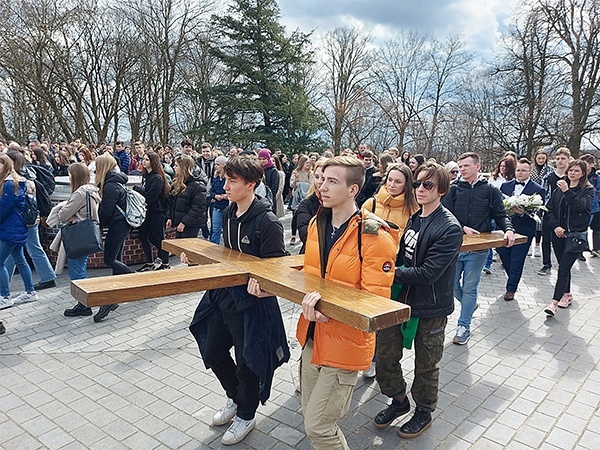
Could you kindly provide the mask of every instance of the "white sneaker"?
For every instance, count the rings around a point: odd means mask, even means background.
[[[541,250],[540,246],[536,245],[534,248],[534,257],[541,257]]]
[[[530,246],[528,252],[527,251],[527,256],[531,256],[533,255],[533,251],[532,247],[534,246]]]
[[[255,419],[247,420],[242,419],[237,416],[235,416],[232,423],[223,436],[220,442],[224,445],[232,445],[238,443],[244,439],[252,430],[255,426]]]
[[[8,296],[0,296],[0,310],[3,309],[5,309],[13,306],[14,305],[14,301],[11,299],[10,295]]]
[[[15,305],[17,304],[21,304],[25,303],[34,302],[38,300],[38,296],[36,291],[32,291],[30,292],[23,292],[13,299]]]
[[[374,378],[376,375],[376,365],[375,361],[372,361],[370,366],[368,370],[362,371],[362,376],[365,378]]]
[[[214,415],[212,425],[217,426],[223,425],[228,423],[235,417],[237,410],[237,406],[232,399],[228,399],[226,405],[221,409]]]

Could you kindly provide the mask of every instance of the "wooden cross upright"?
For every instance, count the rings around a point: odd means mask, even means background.
[[[370,332],[386,328],[407,321],[410,317],[410,309],[407,305],[373,294],[301,272],[304,255],[262,259],[235,251],[200,239],[163,240],[163,249],[178,255],[185,251],[190,261],[201,265],[181,269],[153,272],[154,271],[71,281],[71,293],[76,300],[89,307],[195,292],[211,289],[246,285],[250,277],[257,278],[263,290],[300,304],[306,293],[314,291],[321,293],[322,297],[316,308],[327,316],[361,330]],[[473,236],[464,236],[461,251],[481,250],[505,245],[501,233],[496,232]],[[526,237],[518,235],[516,243],[526,242]]]

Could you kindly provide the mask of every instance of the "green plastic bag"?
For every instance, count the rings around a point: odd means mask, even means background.
[[[403,338],[403,344],[404,348],[408,349],[412,349],[412,344],[416,335],[417,329],[418,329],[419,319],[418,317],[411,317],[408,321],[400,325]]]

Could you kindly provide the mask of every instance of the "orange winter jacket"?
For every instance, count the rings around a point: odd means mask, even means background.
[[[322,208],[309,225],[307,237],[304,269],[307,273],[388,298],[393,280],[397,245],[394,239],[386,230],[387,226],[381,219],[363,210],[352,218],[345,232],[331,249],[325,270],[323,272],[321,262],[325,260],[320,250],[325,248],[325,228],[332,211],[327,208]],[[367,333],[332,319],[327,322],[315,322],[314,347],[311,363],[350,370],[365,370],[370,366],[375,348],[375,333]],[[301,315],[298,323],[296,335],[303,348],[308,338],[309,322]],[[359,252],[359,231],[360,235],[360,255]]]
[[[363,204],[362,209],[375,214],[385,220],[386,222],[396,224],[399,228],[398,237],[401,237],[407,223],[410,218],[418,209],[418,207],[411,211],[406,211],[405,204],[405,196],[404,194],[394,197],[389,194],[385,185],[384,184],[376,195],[368,200]],[[376,203],[374,209],[373,205],[374,200]]]

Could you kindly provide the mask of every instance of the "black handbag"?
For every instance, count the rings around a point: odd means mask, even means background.
[[[66,252],[67,258],[76,259],[103,250],[101,227],[97,221],[91,218],[91,202],[89,192],[86,192],[86,207],[87,205],[86,219],[78,222],[67,224],[61,230],[61,239]]]
[[[589,251],[588,236],[587,231],[579,232],[572,231],[565,232],[566,239],[564,253],[579,253],[583,251]]]

